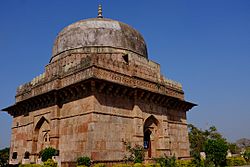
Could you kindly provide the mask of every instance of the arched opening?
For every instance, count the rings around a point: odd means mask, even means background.
[[[151,143],[150,136],[152,132],[148,129],[147,129],[145,133],[144,131],[144,149],[148,150],[148,157],[151,158]]]
[[[39,121],[37,123],[34,130],[33,145],[33,149],[32,153],[38,155],[40,151],[49,146],[50,146],[50,126],[48,121],[45,117],[41,117]]]
[[[43,115],[37,123],[35,127],[35,130],[37,130],[41,128],[44,122],[47,122],[48,124],[48,121]]]
[[[159,123],[157,119],[152,115],[151,116],[147,118],[144,124],[144,148],[146,151],[146,156],[147,158],[151,158],[151,157],[155,156],[155,149],[157,144],[158,128]]]

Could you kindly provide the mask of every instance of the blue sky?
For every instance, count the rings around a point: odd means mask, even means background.
[[[196,102],[199,106],[188,112],[188,122],[202,128],[207,128],[214,124],[222,134],[231,142],[243,137],[250,138],[250,31],[250,0],[244,0],[160,0],[156,1],[142,0],[135,1],[131,0],[122,1],[114,0],[107,1],[89,0],[45,0],[41,1],[27,0],[0,1],[0,56],[1,60],[0,73],[1,78],[0,95],[0,109],[4,108],[14,103],[16,87],[30,80],[44,71],[45,65],[49,63],[54,39],[61,29],[70,24],[82,19],[96,17],[98,4],[103,3],[103,16],[124,22],[141,32],[146,40],[150,59],[161,64],[161,72],[168,78],[181,82],[184,88],[186,100]],[[0,148],[9,146],[10,140],[12,118],[6,112],[0,112]]]

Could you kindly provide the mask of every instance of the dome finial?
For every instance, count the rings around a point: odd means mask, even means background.
[[[101,3],[98,7],[98,14],[97,18],[103,18],[102,13],[102,6]]]

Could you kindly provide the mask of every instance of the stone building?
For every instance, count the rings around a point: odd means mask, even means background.
[[[90,157],[94,161],[115,162],[123,159],[126,152],[124,141],[145,146],[146,158],[156,157],[163,155],[174,155],[180,157],[189,157],[189,146],[186,116],[186,112],[192,108],[195,104],[185,101],[184,94],[181,84],[167,79],[160,72],[160,65],[148,59],[146,43],[140,33],[128,25],[121,22],[102,17],[101,7],[99,7],[98,17],[79,21],[64,28],[57,36],[53,47],[52,56],[43,74],[36,77],[32,81],[18,87],[15,104],[2,110],[8,112],[13,118],[10,152],[10,161],[21,161],[26,151],[30,153],[30,162],[36,162],[40,151],[49,146],[56,148],[60,151],[59,156],[63,165],[76,161],[77,157],[85,155]]]

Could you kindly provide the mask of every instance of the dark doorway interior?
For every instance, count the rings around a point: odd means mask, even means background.
[[[148,129],[146,129],[146,131],[144,133],[144,150],[145,148],[148,152],[148,157],[151,158],[151,143],[150,136],[152,132]]]

